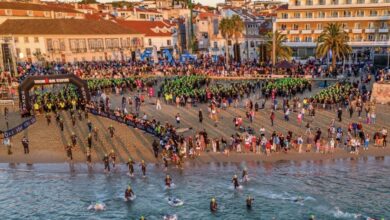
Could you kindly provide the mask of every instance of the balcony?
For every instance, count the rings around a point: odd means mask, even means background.
[[[389,31],[389,29],[387,28],[381,28],[377,31],[380,33],[388,33]]]
[[[353,28],[352,33],[357,34],[362,33],[362,29],[354,29]]]
[[[289,34],[299,34],[300,31],[298,30],[290,30]]]
[[[280,30],[280,33],[285,35],[286,34],[289,32],[286,30]]]
[[[351,32],[350,31],[350,29],[344,28],[344,31],[347,33]]]
[[[366,30],[365,28],[365,33],[375,33],[375,29],[373,28],[367,28]]]
[[[312,30],[302,30],[301,33],[304,34],[311,34],[312,32]]]
[[[314,30],[314,34],[320,34],[324,31],[323,30],[317,29],[318,30]]]

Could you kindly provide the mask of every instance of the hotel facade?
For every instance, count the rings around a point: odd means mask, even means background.
[[[349,36],[349,43],[353,50],[352,56],[356,57],[355,55],[364,53],[371,57],[376,53],[387,53],[390,47],[390,37],[389,33],[390,25],[390,0],[289,0],[288,7],[280,8],[277,12],[277,17],[275,21],[274,28],[287,36],[287,40],[286,44],[292,48],[294,53],[294,57],[306,58],[315,55],[316,40],[328,23],[340,23]]]

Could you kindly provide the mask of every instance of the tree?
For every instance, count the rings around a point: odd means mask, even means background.
[[[234,33],[234,24],[232,19],[227,18],[223,18],[220,22],[219,27],[221,34],[225,40],[225,50],[226,56],[225,61],[226,59],[226,65],[229,64],[229,58],[228,41],[233,37]]]
[[[240,17],[238,15],[234,15],[230,18],[233,24],[233,36],[235,40],[234,49],[234,57],[236,62],[239,62],[240,60],[240,49],[239,45],[238,40],[242,35],[242,33],[244,30],[244,24]]]
[[[275,34],[275,51],[276,61],[279,59],[283,59],[288,60],[291,58],[292,54],[292,49],[288,46],[284,45],[284,44],[287,40],[287,39],[286,35],[281,34],[279,31],[276,31]],[[272,32],[268,32],[267,35],[267,41],[266,45],[267,51],[271,56],[272,58],[273,46],[273,34]]]
[[[345,32],[341,26],[341,24],[330,23],[325,27],[323,31],[318,38],[317,42],[316,53],[317,57],[324,57],[331,52],[332,56],[332,69],[335,70],[337,58],[345,57],[352,52],[352,48],[346,43],[349,41],[348,33]]]

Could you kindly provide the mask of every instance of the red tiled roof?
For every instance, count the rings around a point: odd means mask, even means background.
[[[281,5],[275,10],[287,10],[288,8],[288,4],[283,4],[285,5]]]
[[[82,13],[77,11],[70,5],[68,4],[59,4],[55,3],[45,4],[33,4],[29,3],[13,2],[0,2],[0,9],[7,9],[22,10],[41,11],[54,11],[63,12],[78,13]]]
[[[169,28],[171,27],[167,24],[161,21],[143,21],[137,20],[131,21],[117,20],[117,23],[123,27],[127,28],[136,32],[139,33],[145,34],[145,36],[156,37],[160,37],[158,36],[164,37],[168,37],[173,35],[170,31],[165,32],[153,32],[155,31],[151,30],[157,27],[162,28],[167,27],[165,28]]]
[[[213,13],[207,12],[202,12],[200,13],[199,13],[198,17],[200,17],[198,18],[202,20],[206,20],[210,17],[212,17],[215,15]]]

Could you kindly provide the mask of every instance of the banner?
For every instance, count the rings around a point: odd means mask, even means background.
[[[36,119],[34,115],[33,117],[25,121],[21,124],[15,127],[4,132],[4,138],[8,138],[17,134],[24,130],[36,122]]]
[[[115,121],[132,127],[137,128],[145,132],[155,136],[158,137],[158,135],[155,131],[153,127],[149,126],[145,126],[144,124],[135,122],[130,120],[126,120],[122,117],[111,114],[104,112],[100,112],[100,113],[95,109],[89,109],[88,107],[88,110],[91,114],[107,118]]]

